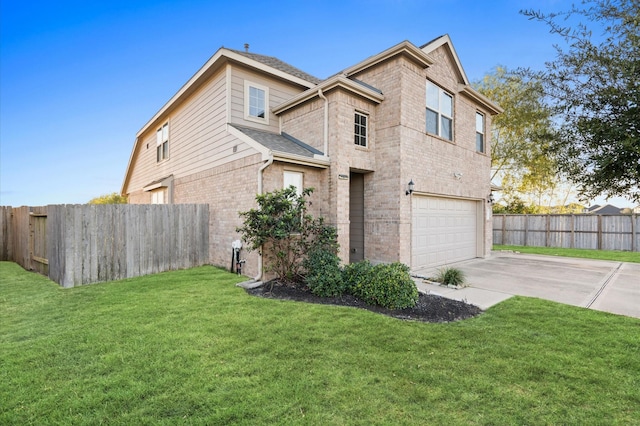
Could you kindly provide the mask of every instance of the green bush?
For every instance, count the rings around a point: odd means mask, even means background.
[[[354,271],[350,272],[355,279],[356,283],[351,289],[352,294],[367,303],[393,309],[402,309],[414,306],[418,299],[418,293],[417,288],[409,273],[409,268],[405,265],[398,262],[390,264],[381,264],[371,267],[365,276],[360,276]]]
[[[465,282],[466,278],[463,272],[459,269],[455,268],[446,267],[439,270],[438,274],[435,280],[443,284],[447,285],[462,286]]]
[[[323,217],[315,218],[307,213],[307,198],[313,193],[313,188],[305,188],[299,196],[296,188],[292,186],[284,189],[256,195],[257,208],[238,213],[243,219],[243,226],[235,228],[237,232],[241,234],[247,250],[258,250],[264,257],[264,269],[275,273],[279,281],[297,284],[304,271],[303,262],[307,254],[317,249],[322,249],[337,254],[339,246],[337,242],[337,232],[335,228],[325,224]]]
[[[340,259],[334,251],[321,248],[317,248],[310,252],[304,262],[304,267],[307,272],[305,279],[306,284],[313,294],[322,297],[330,297],[342,295],[345,291],[345,287],[342,274],[340,267]]]
[[[354,289],[362,282],[370,278],[370,274],[373,267],[368,260],[364,260],[359,262],[346,265],[343,270],[343,279],[346,291],[354,295]]]

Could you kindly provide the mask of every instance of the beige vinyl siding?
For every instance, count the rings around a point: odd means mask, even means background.
[[[169,160],[156,163],[155,150],[155,131],[157,126],[150,127],[143,136],[132,168],[133,172],[126,192],[135,191],[159,178],[172,174],[177,178],[197,173],[254,154],[255,150],[226,132],[227,107],[225,87],[226,78],[224,70],[220,70],[207,82],[169,116]],[[234,146],[238,147],[234,153]],[[160,125],[168,120],[163,120]]]
[[[290,85],[264,75],[252,73],[245,68],[233,66],[231,77],[231,114],[230,119],[231,123],[252,127],[271,132],[279,132],[279,119],[271,112],[271,108],[277,106],[303,91],[305,89],[294,85]],[[245,97],[244,90],[245,80],[269,88],[269,95],[267,111],[269,115],[268,125],[245,120]]]

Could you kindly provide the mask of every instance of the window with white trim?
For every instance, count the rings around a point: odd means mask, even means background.
[[[245,118],[252,121],[268,123],[268,106],[269,92],[268,87],[260,85],[247,81],[245,81]]]
[[[157,162],[160,162],[164,160],[168,159],[169,132],[168,123],[165,123],[162,127],[158,128],[156,133],[157,139],[157,148],[156,146],[157,154]]]
[[[477,111],[476,114],[476,148],[477,152],[485,153],[485,139],[484,137],[485,133],[484,128],[485,130],[485,116]]]
[[[426,130],[427,132],[452,141],[453,139],[453,96],[446,92],[438,86],[427,80],[426,95]]]
[[[283,176],[283,188],[287,188],[293,185],[296,189],[297,196],[302,196],[303,186],[303,172],[288,171],[284,171]]]
[[[357,146],[367,147],[367,128],[368,116],[359,112],[355,112],[354,133],[354,141]]]
[[[162,189],[155,190],[151,192],[151,203],[154,204],[168,204],[168,193],[167,188],[160,188]]]

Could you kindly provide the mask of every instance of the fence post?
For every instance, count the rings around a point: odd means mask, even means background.
[[[602,249],[602,215],[598,215],[597,218],[597,249],[600,250]]]
[[[506,215],[503,214],[502,217],[502,240],[501,244],[504,245],[505,243],[506,224]]]
[[[636,245],[636,233],[635,224],[636,218],[635,214],[631,214],[630,216],[631,222],[631,252],[635,252],[637,248]]]
[[[575,244],[575,214],[572,214],[571,217],[571,231],[570,244],[570,248],[574,248]]]
[[[528,237],[529,219],[529,215],[527,214],[525,214],[525,227],[524,232],[525,230],[524,242],[524,246],[528,246]]]
[[[547,215],[546,217],[545,230],[545,247],[549,247],[550,225],[550,219],[551,215]]]

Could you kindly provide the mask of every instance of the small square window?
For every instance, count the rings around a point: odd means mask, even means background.
[[[354,133],[354,140],[355,144],[359,146],[366,147],[367,145],[367,123],[368,119],[367,115],[356,112],[355,114]]]

